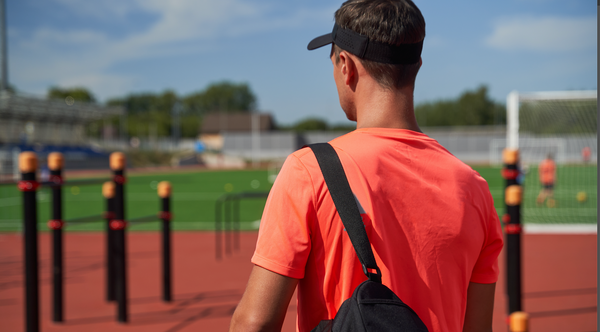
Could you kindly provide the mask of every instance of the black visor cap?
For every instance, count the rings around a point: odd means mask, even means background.
[[[313,50],[327,45],[333,43],[332,33],[330,33],[314,38],[307,46],[308,50]]]
[[[320,36],[312,40],[307,46],[308,50],[313,50],[324,46],[333,43],[342,49],[351,53],[363,59],[381,63],[392,64],[413,64],[419,62],[423,45],[423,41],[417,43],[411,44],[392,45],[370,40],[367,36],[361,35],[351,30],[342,28],[335,24],[332,33]]]

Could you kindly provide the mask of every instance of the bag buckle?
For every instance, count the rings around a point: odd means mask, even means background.
[[[362,264],[362,268],[364,273],[368,278],[370,280],[382,284],[381,275],[380,269],[376,266],[375,268],[367,268],[366,265]],[[370,272],[369,269],[377,271],[375,272],[377,273]]]

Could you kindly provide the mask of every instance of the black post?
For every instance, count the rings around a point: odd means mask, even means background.
[[[216,260],[220,260],[222,257],[222,250],[221,227],[221,222],[222,208],[223,202],[221,198],[219,198],[216,203],[215,206],[215,256]]]
[[[106,256],[105,260],[106,268],[106,300],[110,302],[116,300],[115,280],[116,278],[115,269],[115,260],[116,252],[115,247],[114,232],[111,228],[111,221],[115,218],[114,207],[115,185],[113,181],[108,181],[103,184],[102,193],[106,200],[106,210],[104,215],[106,222]]]
[[[111,222],[111,228],[114,232],[115,249],[116,253],[115,258],[115,271],[116,277],[115,282],[115,286],[117,305],[117,320],[124,323],[128,321],[127,300],[126,255],[126,245],[125,230],[126,226],[125,215],[124,188],[125,179],[124,175],[125,163],[125,158],[124,153],[116,152],[111,154],[110,159],[110,165],[114,173],[115,192],[114,201],[115,218]]]
[[[522,311],[521,267],[521,233],[522,229],[520,223],[520,204],[509,205],[507,201],[507,214],[510,216],[511,222],[505,226],[506,240],[507,268],[507,288],[508,296],[509,314],[515,312]],[[506,195],[517,195],[509,191],[513,190],[519,190],[514,187],[521,187],[513,184],[514,188],[508,187]]]
[[[503,153],[503,160],[505,165],[502,171],[502,175],[506,181],[505,197],[506,213],[502,219],[505,224],[506,242],[507,291],[508,299],[508,315],[522,310],[521,266],[521,234],[522,230],[520,209],[522,200],[522,188],[518,183],[519,172],[518,165],[519,154],[517,150],[505,149]]]
[[[172,217],[170,204],[171,188],[170,182],[163,181],[158,184],[158,194],[161,200],[161,211],[159,216],[162,221],[162,246],[163,252],[162,257],[163,267],[162,265],[163,287],[163,301],[168,302],[172,301],[171,272],[171,235],[170,224]]]
[[[50,182],[55,183],[51,186],[52,196],[52,209],[51,214],[52,218],[47,225],[52,230],[53,244],[53,267],[52,271],[53,287],[53,322],[63,322],[63,310],[64,306],[63,301],[63,241],[62,228],[64,224],[62,217],[62,185],[63,181],[62,174],[64,159],[61,153],[53,152],[48,155],[48,166],[50,170]]]
[[[230,197],[225,198],[224,207],[224,230],[225,254],[230,256],[232,252],[231,247],[231,201]]]
[[[19,167],[21,172],[22,180],[18,182],[18,187],[23,193],[24,260],[25,288],[25,324],[27,332],[35,332],[39,331],[39,286],[38,263],[37,228],[37,215],[36,192],[39,184],[36,180],[37,160],[35,153],[31,152],[22,152],[19,157]]]
[[[233,229],[234,243],[233,248],[234,246],[234,251],[240,251],[240,203],[241,197],[238,196],[233,202]]]

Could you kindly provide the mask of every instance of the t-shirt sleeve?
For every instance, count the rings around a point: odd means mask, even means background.
[[[487,191],[487,202],[486,206],[488,213],[487,212],[488,217],[484,224],[486,228],[486,234],[484,244],[473,270],[470,281],[472,282],[485,284],[494,283],[498,280],[499,271],[498,262],[498,258],[503,246],[503,236],[500,222],[496,211],[494,207],[493,200],[488,189]]]
[[[310,226],[316,217],[314,206],[314,192],[310,174],[300,160],[294,155],[290,155],[285,162],[269,194],[262,216],[256,248],[251,262],[273,272],[286,276],[299,279],[304,278],[305,265],[311,250],[311,235]]]

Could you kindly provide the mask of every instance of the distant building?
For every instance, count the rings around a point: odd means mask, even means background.
[[[85,145],[87,141],[85,125],[90,122],[112,116],[123,114],[124,109],[120,107],[108,107],[77,101],[49,100],[41,98],[10,93],[3,90],[0,94],[0,144],[24,145],[38,144],[60,146],[72,146]]]
[[[200,130],[200,139],[209,150],[222,150],[224,143],[223,138],[225,133],[237,133],[266,132],[272,131],[275,127],[273,117],[267,113],[211,113],[204,116]]]
[[[7,91],[0,91],[0,178],[18,178],[18,154],[22,151],[35,151],[40,159],[41,168],[45,165],[43,161],[50,152],[61,152],[65,156],[65,169],[80,169],[89,168],[93,169],[108,168],[108,159],[106,154],[99,150],[91,147],[86,130],[86,125],[91,122],[113,116],[118,116],[124,114],[124,109],[120,107],[107,107],[68,99],[64,100],[50,100],[38,97],[11,93]],[[105,135],[112,134],[113,128],[105,128]]]

